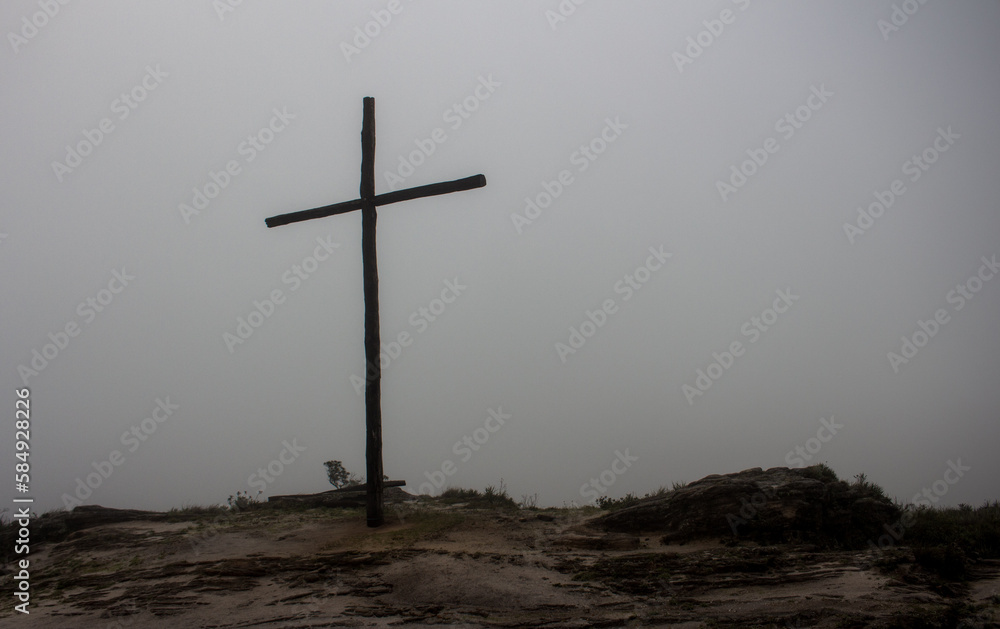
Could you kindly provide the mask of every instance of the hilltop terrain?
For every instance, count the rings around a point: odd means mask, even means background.
[[[204,627],[213,629],[424,626],[430,624],[472,627],[646,627],[729,628],[1000,627],[1000,563],[990,549],[995,529],[958,543],[926,544],[928,513],[911,522],[899,540],[867,542],[901,517],[900,509],[869,485],[844,483],[821,468],[779,469],[713,476],[639,499],[631,496],[596,507],[545,509],[519,507],[501,491],[451,490],[440,498],[412,497],[397,488],[387,504],[387,524],[375,530],[365,526],[364,510],[281,503],[245,505],[243,509],[191,508],[161,514],[90,507],[47,514],[32,524],[42,540],[32,551],[32,601],[30,618],[15,612],[8,595],[0,608],[3,626],[42,628]],[[997,505],[985,505],[968,516],[978,523],[994,518]],[[4,592],[12,591],[10,565],[0,579]]]

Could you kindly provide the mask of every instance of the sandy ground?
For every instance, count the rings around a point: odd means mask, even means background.
[[[836,553],[801,547],[726,546],[713,541],[666,547],[654,535],[606,536],[585,524],[594,513],[580,510],[554,510],[501,513],[451,506],[411,506],[392,512],[386,527],[367,529],[361,512],[318,510],[294,512],[252,511],[233,516],[169,523],[135,522],[100,526],[78,532],[61,542],[42,546],[31,556],[31,615],[15,613],[9,600],[0,605],[0,626],[43,628],[234,628],[402,627],[441,624],[460,627],[674,627],[678,628],[765,627],[908,627],[919,617],[931,618],[964,604],[967,629],[990,626],[990,614],[1000,619],[1000,573],[989,570],[959,593],[939,592],[932,586],[909,583],[861,566],[866,553]],[[0,579],[4,592],[12,591],[10,573]]]

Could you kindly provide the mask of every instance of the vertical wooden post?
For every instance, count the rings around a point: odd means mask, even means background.
[[[378,527],[384,523],[383,506],[383,473],[380,389],[381,381],[378,279],[376,248],[376,232],[375,175],[374,161],[375,151],[375,118],[374,97],[365,97],[363,103],[362,160],[360,191],[362,206],[362,246],[365,313],[366,400],[366,473],[367,495],[367,526]]]

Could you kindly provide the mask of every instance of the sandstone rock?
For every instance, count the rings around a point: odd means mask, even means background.
[[[33,541],[37,543],[62,540],[72,533],[101,525],[132,521],[154,521],[163,520],[168,517],[166,513],[126,509],[109,508],[98,505],[79,505],[71,511],[56,511],[48,513],[34,521],[32,533]]]
[[[568,533],[556,538],[551,542],[553,546],[592,550],[632,550],[640,547],[640,541],[637,536],[619,533],[608,533],[599,536]]]
[[[805,542],[854,548],[865,548],[868,541],[885,533],[883,526],[899,521],[900,511],[890,500],[857,486],[836,479],[827,467],[814,466],[798,469],[778,467],[765,470],[755,468],[732,474],[711,475],[661,496],[642,499],[639,503],[597,518],[592,524],[607,530],[630,532],[645,531],[663,531],[663,542],[682,542],[695,539],[716,537],[746,539],[768,543]]]

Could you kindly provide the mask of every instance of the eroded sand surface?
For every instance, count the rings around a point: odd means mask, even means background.
[[[243,628],[402,627],[435,624],[471,627],[866,627],[914,626],[906,618],[941,616],[961,607],[975,614],[965,627],[990,627],[989,614],[1000,619],[998,565],[984,564],[979,579],[952,592],[910,578],[908,583],[863,566],[867,553],[823,552],[805,547],[726,546],[711,540],[674,547],[661,544],[656,535],[606,536],[585,524],[594,513],[577,509],[501,513],[435,505],[393,507],[387,526],[368,530],[361,512],[322,510],[293,512],[253,511],[231,516],[168,523],[143,521],[106,525],[80,531],[61,542],[43,545],[32,555],[32,600],[30,619],[14,612],[8,600],[0,612],[3,626],[49,628],[197,627],[219,629]],[[11,592],[11,574],[2,577],[4,591]]]

